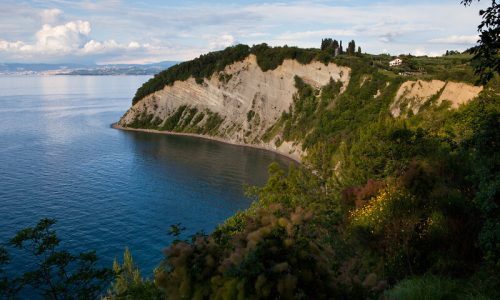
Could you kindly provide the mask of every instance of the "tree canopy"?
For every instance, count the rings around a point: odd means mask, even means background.
[[[492,0],[490,6],[484,10],[480,10],[479,14],[482,16],[482,21],[478,26],[478,31],[480,35],[477,46],[471,49],[471,51],[474,55],[474,60],[476,73],[479,77],[478,83],[485,84],[491,80],[496,75],[500,75],[500,4],[496,0]],[[473,0],[464,0],[460,2],[466,6],[472,5]]]

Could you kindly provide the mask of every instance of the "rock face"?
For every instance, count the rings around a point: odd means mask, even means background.
[[[426,81],[418,80],[404,82],[400,87],[396,95],[395,100],[392,104],[390,109],[391,113],[395,118],[411,110],[413,114],[417,114],[422,106],[428,102],[433,101],[435,105],[439,105],[444,101],[451,101],[451,108],[457,108],[462,104],[466,103],[477,97],[484,88],[462,83],[450,82],[446,82],[438,80]]]
[[[259,68],[255,55],[250,55],[243,61],[227,66],[223,72],[216,73],[209,79],[205,79],[203,83],[197,83],[194,78],[183,81],[177,81],[172,85],[145,97],[128,110],[117,124],[123,127],[145,127],[144,124],[154,124],[155,128],[172,131],[195,133],[214,136],[236,144],[250,144],[274,150],[286,155],[299,159],[302,154],[301,145],[297,143],[283,142],[277,148],[273,140],[264,143],[261,138],[269,127],[276,123],[283,112],[288,111],[293,102],[293,96],[296,92],[294,76],[298,76],[314,87],[319,88],[329,83],[331,79],[342,82],[342,93],[347,86],[350,78],[350,68],[338,66],[332,63],[325,65],[319,62],[313,62],[305,66],[294,60],[286,60],[277,69],[264,72]]]

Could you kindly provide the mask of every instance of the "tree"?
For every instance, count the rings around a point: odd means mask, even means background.
[[[12,279],[7,276],[4,271],[0,268],[0,289],[0,295],[9,298],[15,298],[18,293],[27,287],[31,287],[41,296],[47,299],[96,299],[113,278],[112,269],[95,267],[98,259],[94,251],[85,252],[75,255],[65,250],[57,250],[60,241],[51,227],[57,222],[52,219],[41,219],[35,227],[28,227],[18,232],[15,237],[7,244],[22,251],[26,254],[24,258],[34,258],[36,269],[25,272],[22,276]],[[8,264],[10,261],[6,248],[0,248],[0,266]]]
[[[330,38],[325,38],[327,39],[322,39],[321,48],[322,51],[326,51],[335,54],[336,51],[339,47],[339,42]]]
[[[3,270],[3,266],[9,263],[9,256],[7,250],[3,247],[0,246],[0,297],[5,296],[9,296],[7,295],[11,294],[10,289],[9,280],[7,276],[5,275],[5,271]]]
[[[327,39],[322,39],[321,48],[322,51],[325,51],[332,47],[333,43],[333,40],[330,38],[325,38]]]
[[[357,54],[359,55],[363,54],[362,53],[361,47],[358,46]]]
[[[347,54],[350,55],[354,55],[355,53],[356,46],[355,45],[355,41],[353,40],[348,43]]]
[[[123,257],[123,263],[122,265],[115,259],[113,263],[113,270],[115,274],[115,281],[111,284],[111,288],[108,292],[106,299],[164,299],[165,297],[160,289],[155,285],[154,281],[141,278],[140,271],[134,262],[131,254],[128,248],[126,248]]]
[[[483,20],[478,26],[478,31],[480,34],[480,38],[478,41],[478,45],[470,50],[474,56],[473,61],[476,74],[479,75],[478,83],[485,84],[491,80],[496,75],[500,74],[500,55],[499,51],[500,45],[500,5],[496,0],[492,0],[491,6],[484,10],[480,10],[479,14],[481,15]],[[473,0],[462,0],[461,3],[468,7],[471,4]]]
[[[447,50],[445,54],[444,55],[444,56],[448,56],[457,55],[461,54],[461,52],[456,50]]]
[[[333,41],[332,45],[334,50],[338,48],[339,48],[339,42],[337,40],[333,40]]]

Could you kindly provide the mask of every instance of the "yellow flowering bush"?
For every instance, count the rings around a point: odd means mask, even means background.
[[[350,214],[352,225],[357,226],[364,227],[370,230],[370,232],[375,234],[381,232],[387,223],[393,220],[394,216],[396,213],[401,217],[401,213],[408,214],[413,211],[413,204],[415,201],[415,197],[403,189],[398,189],[391,187],[387,187],[380,192],[377,196],[373,198],[364,206],[358,209],[353,210]]]

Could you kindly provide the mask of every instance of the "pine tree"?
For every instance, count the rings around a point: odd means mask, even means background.
[[[355,53],[355,41],[353,40],[349,42],[347,50],[347,54],[350,55],[354,55]]]

